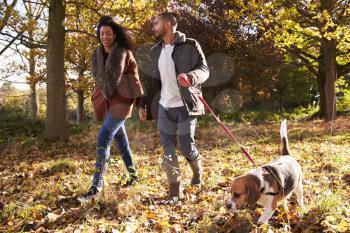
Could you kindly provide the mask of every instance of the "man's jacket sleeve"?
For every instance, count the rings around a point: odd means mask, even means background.
[[[192,80],[192,85],[194,86],[204,83],[209,77],[209,70],[205,56],[200,45],[196,40],[194,44],[195,47],[194,52],[197,53],[198,57],[196,65],[195,64],[195,69],[187,73],[187,74],[191,76]]]

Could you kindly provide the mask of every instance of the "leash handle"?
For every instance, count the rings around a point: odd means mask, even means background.
[[[240,148],[242,152],[255,167],[257,167],[257,166],[252,158],[245,147],[240,143],[238,141],[228,128],[224,125],[224,123],[220,121],[220,120],[215,114],[206,101],[199,95],[198,96],[198,97],[208,111],[212,114],[215,119],[228,135],[233,141],[237,143]],[[182,76],[179,78],[181,79],[191,88],[193,87],[189,81],[187,80]]]

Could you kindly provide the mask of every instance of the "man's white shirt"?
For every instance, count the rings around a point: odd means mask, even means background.
[[[184,106],[179,90],[177,82],[177,78],[176,74],[175,65],[171,55],[173,54],[174,45],[170,44],[166,44],[168,45],[163,45],[161,53],[158,62],[158,66],[160,74],[162,86],[161,91],[161,97],[159,103],[164,107],[169,107],[171,108]]]

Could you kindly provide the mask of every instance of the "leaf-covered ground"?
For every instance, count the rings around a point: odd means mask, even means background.
[[[304,187],[306,207],[304,210],[297,206],[294,198],[278,208],[268,225],[257,227],[255,223],[262,212],[262,208],[244,209],[234,214],[226,211],[224,207],[225,191],[233,177],[243,174],[253,168],[236,145],[231,142],[217,125],[213,124],[199,126],[197,133],[197,145],[203,156],[204,174],[204,185],[200,188],[194,188],[188,185],[191,177],[190,167],[181,155],[180,163],[183,177],[184,199],[175,207],[160,205],[159,201],[166,197],[166,177],[160,165],[162,152],[157,132],[150,123],[144,124],[128,122],[128,132],[140,178],[138,185],[127,188],[120,187],[127,172],[114,146],[107,178],[108,185],[99,201],[81,207],[75,199],[89,188],[95,160],[95,138],[98,130],[98,126],[86,126],[74,133],[66,143],[48,143],[39,138],[31,137],[21,137],[11,142],[1,151],[0,170],[0,232],[34,231],[39,232],[266,232],[350,232],[350,118],[340,118],[332,125],[321,121],[303,122],[288,122],[290,146],[293,156],[301,163],[305,176]],[[270,123],[261,125],[233,124],[228,127],[248,149],[258,164],[264,164],[279,156],[279,123]]]

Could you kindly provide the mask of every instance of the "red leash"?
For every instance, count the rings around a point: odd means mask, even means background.
[[[230,137],[233,141],[237,143],[241,150],[243,154],[247,157],[249,161],[253,163],[254,166],[257,166],[252,158],[242,144],[241,144],[224,124],[225,123],[221,122],[219,118],[218,118],[210,107],[204,99],[199,95],[198,96],[198,97],[205,107],[213,116],[217,122],[224,130]],[[193,87],[187,80],[182,77],[181,78],[182,80],[186,82],[189,86],[191,88]]]

